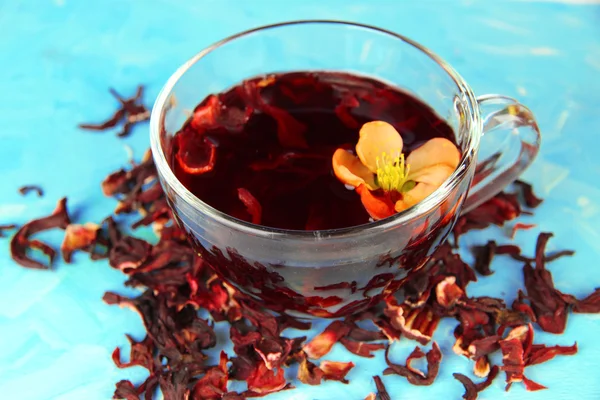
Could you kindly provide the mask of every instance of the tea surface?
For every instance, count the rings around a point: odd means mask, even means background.
[[[358,139],[359,129],[364,123],[375,120],[385,121],[393,125],[403,138],[405,156],[431,138],[442,137],[455,142],[454,131],[430,107],[406,92],[374,79],[339,72],[295,72],[252,78],[222,93],[207,97],[195,109],[194,114],[174,137],[171,146],[171,164],[176,176],[196,196],[211,206],[236,218],[270,227],[295,230],[320,230],[350,227],[370,222],[370,218],[353,188],[348,188],[333,175],[331,162],[333,153],[340,147],[352,150]]]

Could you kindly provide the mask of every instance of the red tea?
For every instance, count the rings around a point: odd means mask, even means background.
[[[220,94],[209,96],[196,107],[193,115],[174,137],[171,150],[171,163],[176,176],[196,196],[214,208],[241,220],[276,228],[296,230],[321,230],[349,227],[370,222],[370,218],[354,188],[347,188],[332,172],[332,154],[339,148],[354,150],[362,124],[375,120],[387,121],[401,134],[406,155],[430,139],[440,137],[455,142],[454,131],[429,106],[405,92],[374,79],[338,72],[295,72],[252,78]]]

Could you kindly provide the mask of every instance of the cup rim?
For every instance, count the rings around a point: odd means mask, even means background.
[[[205,48],[181,65],[171,76],[160,91],[152,109],[150,121],[150,136],[151,150],[158,173],[165,184],[192,207],[213,218],[222,225],[253,235],[272,239],[285,237],[290,238],[316,240],[348,238],[394,228],[429,212],[439,206],[456,188],[466,176],[471,164],[475,162],[480,140],[482,125],[477,100],[471,88],[453,67],[427,48],[407,37],[389,30],[366,24],[337,20],[315,19],[289,21],[265,25],[243,31],[225,38]],[[170,166],[161,144],[161,128],[170,100],[172,89],[187,70],[209,53],[236,39],[271,29],[307,24],[341,25],[369,30],[396,38],[424,53],[442,68],[455,84],[462,98],[466,119],[459,121],[459,131],[466,128],[469,133],[466,140],[466,146],[458,166],[449,178],[429,196],[414,206],[384,219],[350,227],[314,231],[292,230],[257,225],[238,219],[216,209],[205,203],[185,187],[175,175]]]

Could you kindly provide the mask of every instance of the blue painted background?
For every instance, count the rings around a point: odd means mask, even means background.
[[[550,265],[559,289],[581,297],[600,285],[600,157],[600,5],[579,5],[585,1],[540,2],[508,1],[404,1],[308,0],[304,1],[116,0],[0,0],[0,223],[19,223],[50,213],[59,197],[66,195],[76,222],[100,221],[116,204],[102,196],[98,185],[105,175],[127,163],[126,144],[132,147],[138,160],[149,145],[147,125],[136,128],[130,138],[119,140],[112,133],[98,134],[77,130],[76,123],[101,120],[113,111],[116,103],[106,91],[109,84],[128,96],[139,82],[147,85],[146,102],[150,105],[168,76],[187,58],[218,39],[255,26],[291,19],[324,18],[344,19],[382,26],[414,38],[446,59],[466,78],[477,94],[498,92],[519,98],[537,114],[544,137],[541,155],[525,176],[546,200],[534,216],[521,219],[538,224],[540,229],[517,234],[516,242],[532,254],[538,230],[556,232],[550,249],[574,248],[577,256]],[[101,303],[104,290],[122,291],[123,276],[103,262],[92,263],[79,253],[71,266],[58,262],[54,272],[19,269],[9,258],[7,239],[0,239],[0,392],[3,399],[30,400],[108,400],[118,379],[142,379],[143,370],[116,370],[109,357],[114,348],[125,344],[124,332],[141,338],[143,331],[137,314]],[[600,399],[600,317],[576,314],[570,317],[567,332],[561,336],[538,333],[535,338],[548,344],[579,344],[580,353],[528,369],[528,377],[550,387],[547,391],[528,393],[518,384],[507,394],[500,378],[480,399]],[[464,390],[451,376],[454,371],[469,372],[471,363],[451,351],[454,322],[442,323],[435,336],[445,355],[437,382],[428,388],[410,386],[402,377],[390,376],[383,379],[394,399],[459,399]],[[267,399],[361,399],[375,389],[370,376],[383,372],[383,353],[374,359],[359,359],[337,346],[327,359],[357,363],[348,376],[352,384],[328,383],[272,395]],[[522,282],[520,264],[498,258],[493,266],[497,273],[468,287],[471,295],[497,295],[510,302]],[[494,227],[484,234],[472,233],[462,242],[466,245],[483,242],[491,235],[506,243],[504,231]],[[22,197],[16,192],[19,185],[41,183],[47,195]],[[402,361],[415,344],[404,339],[393,346],[393,359]],[[58,247],[62,233],[41,235]],[[317,321],[313,333],[322,329],[327,322]]]

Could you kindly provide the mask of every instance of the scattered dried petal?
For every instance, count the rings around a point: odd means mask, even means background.
[[[374,381],[377,389],[377,395],[379,396],[380,400],[391,400],[391,398],[387,391],[385,386],[383,382],[379,376],[373,376]]]
[[[11,256],[15,262],[26,268],[41,269],[49,269],[57,253],[46,244],[37,240],[29,240],[30,236],[40,232],[55,228],[66,229],[70,223],[70,219],[66,208],[67,198],[62,198],[58,203],[56,208],[51,215],[43,218],[33,220],[27,223],[20,228],[11,240],[10,245]],[[49,264],[44,264],[29,257],[26,253],[28,249],[38,249],[48,256],[49,260]]]
[[[496,253],[496,248],[497,246],[495,241],[488,241],[486,245],[482,246],[476,246],[472,249],[475,256],[475,260],[474,269],[483,276],[488,276],[494,273],[490,268],[493,258]]]
[[[284,376],[284,372],[282,368],[278,369],[277,371],[268,369],[264,363],[259,362],[251,375],[247,378],[248,390],[255,394],[264,395],[282,390],[286,387],[286,382]]]
[[[493,366],[485,381],[475,384],[471,379],[464,375],[459,373],[453,373],[454,378],[461,382],[465,388],[465,394],[463,395],[463,399],[468,400],[476,400],[479,393],[491,385],[492,382],[498,374],[499,370],[498,366]]]
[[[39,197],[43,197],[44,193],[43,189],[40,186],[36,185],[27,185],[20,187],[18,190],[20,194],[25,196],[26,195],[31,192],[36,192],[37,196]]]
[[[524,198],[527,207],[534,208],[540,205],[543,200],[534,195],[532,185],[529,184],[520,180],[515,180],[514,184],[521,189],[521,192]]]
[[[309,358],[314,359],[320,358],[329,352],[335,343],[339,341],[343,337],[350,332],[350,327],[341,321],[334,321],[321,333],[315,337],[308,343],[303,348]]]
[[[560,346],[558,345],[549,347],[545,345],[541,344],[535,344],[531,346],[531,350],[527,357],[526,362],[526,366],[534,365],[543,363],[550,360],[558,355],[573,355],[577,353],[577,345],[576,343],[571,346]]]
[[[77,250],[83,250],[91,252],[96,243],[98,234],[100,227],[99,225],[92,223],[87,223],[83,225],[75,224],[70,224],[66,227],[64,240],[61,246],[61,251],[65,262],[70,263],[72,259],[72,253]]]
[[[109,129],[116,126],[119,122],[124,121],[122,129],[117,135],[119,137],[124,137],[128,135],[133,125],[148,120],[150,117],[150,111],[141,103],[144,89],[144,87],[140,85],[137,89],[135,96],[126,100],[121,96],[112,88],[108,91],[120,102],[120,108],[110,117],[104,122],[97,124],[80,124],[79,128],[87,130],[101,131]]]
[[[0,238],[6,236],[4,232],[9,231],[17,228],[17,225],[15,224],[7,224],[3,225],[0,225]]]
[[[375,356],[371,352],[384,349],[387,347],[383,344],[379,343],[368,343],[360,341],[351,340],[346,338],[341,338],[340,342],[346,349],[354,354],[358,355],[362,357],[371,358]]]
[[[519,222],[514,224],[511,230],[510,236],[511,240],[515,238],[517,232],[521,230],[529,230],[534,228],[538,225],[534,224],[530,224],[522,223]]]
[[[600,288],[597,288],[594,292],[585,298],[581,300],[577,301],[573,308],[574,312],[579,313],[600,313]]]
[[[395,374],[406,377],[409,382],[414,385],[431,385],[437,376],[442,355],[437,343],[433,342],[432,348],[426,355],[421,351],[419,347],[416,347],[406,360],[406,365],[404,366],[392,363],[389,359],[389,345],[386,350],[385,357],[388,368],[383,371],[384,375]],[[411,366],[411,360],[426,357],[427,363],[427,374],[412,367]]]
[[[339,381],[343,383],[349,383],[345,378],[349,371],[354,367],[354,363],[350,362],[340,362],[326,361],[322,361],[318,367],[323,371],[324,375],[324,379],[329,380],[334,380]]]
[[[113,399],[136,400],[139,400],[139,395],[137,390],[131,382],[127,380],[120,380],[116,385],[116,389],[113,396]]]

